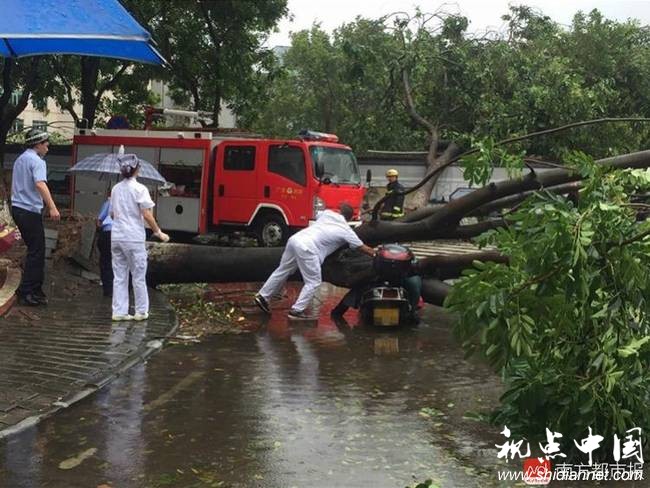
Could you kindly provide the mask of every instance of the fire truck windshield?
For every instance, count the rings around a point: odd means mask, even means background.
[[[328,178],[333,184],[360,184],[361,180],[356,158],[351,150],[313,145],[310,150],[315,172],[316,162],[322,162],[324,170],[323,178]]]

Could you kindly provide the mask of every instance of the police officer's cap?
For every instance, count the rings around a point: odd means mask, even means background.
[[[47,141],[49,137],[48,133],[45,131],[37,129],[31,129],[26,135],[25,139],[25,143],[27,146],[31,146]]]
[[[386,171],[386,176],[389,177],[395,176],[396,177],[400,175],[396,169],[390,169]]]

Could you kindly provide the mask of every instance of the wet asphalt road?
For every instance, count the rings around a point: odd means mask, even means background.
[[[500,391],[499,381],[481,362],[467,361],[450,335],[450,323],[439,308],[426,307],[422,326],[383,332],[354,324],[356,317],[351,311],[346,316],[351,324],[334,324],[327,313],[338,297],[324,289],[321,320],[316,323],[289,323],[281,309],[269,320],[262,317],[259,332],[214,337],[198,345],[171,345],[144,364],[140,364],[96,394],[25,432],[0,443],[0,488],[236,487],[404,487],[431,477],[442,486],[465,487],[494,485],[495,440],[500,440],[497,430],[465,417],[469,412],[484,411],[495,402]]]

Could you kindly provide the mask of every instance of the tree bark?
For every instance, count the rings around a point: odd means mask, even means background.
[[[417,274],[424,276],[434,277],[441,280],[459,277],[463,269],[471,267],[474,261],[504,263],[508,263],[508,257],[494,250],[488,250],[465,254],[453,255],[440,255],[424,258],[418,261],[416,265]]]
[[[429,203],[433,189],[440,176],[439,174],[431,178],[419,189],[407,196],[407,207],[416,209],[426,207]],[[440,168],[448,165],[449,161],[453,159],[461,153],[461,148],[454,143],[450,143],[443,153],[438,157],[433,156],[433,159],[429,163],[431,156],[431,148],[427,157],[427,168],[425,173],[425,177],[432,173],[436,172]]]
[[[469,214],[471,216],[487,216],[492,212],[501,210],[505,208],[510,208],[522,202],[527,198],[537,192],[539,190],[533,190],[519,193],[490,202],[478,208]],[[552,187],[545,188],[546,191],[557,194],[575,194],[581,189],[583,185],[581,181],[577,181]]]
[[[491,183],[441,207],[426,207],[410,213],[398,221],[404,223],[426,222],[430,225],[455,225],[464,217],[470,215],[479,208],[492,202],[509,196],[570,183],[581,180],[581,176],[578,172],[566,169],[548,170],[543,173],[530,173],[520,178]],[[644,168],[650,166],[650,151],[642,151],[596,160],[597,164],[619,168]]]
[[[421,295],[424,301],[433,305],[442,306],[446,297],[452,288],[449,284],[437,279],[423,279]]]
[[[99,70],[100,58],[96,57],[82,56],[80,61],[81,63],[81,92],[82,118],[86,120],[87,128],[93,128],[95,120],[96,112],[98,101],[96,95],[97,82],[99,74]]]

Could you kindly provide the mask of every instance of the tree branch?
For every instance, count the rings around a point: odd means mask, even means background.
[[[66,101],[62,107],[69,112],[75,122],[75,127],[79,121],[79,117],[74,108],[74,98],[72,92],[72,87],[70,82],[65,76],[60,68],[60,66],[56,59],[53,59],[50,66],[52,66],[57,75],[61,80],[65,88],[66,92]]]
[[[402,69],[402,78],[405,96],[406,106],[409,115],[414,122],[425,128],[432,138],[437,136],[437,129],[434,125],[419,114],[415,108],[409,77],[407,69]]]
[[[114,74],[112,78],[105,83],[99,88],[98,87],[96,98],[98,104],[104,93],[114,88],[123,74],[130,65],[130,63],[126,62],[122,64],[122,65],[118,71]]]
[[[603,123],[616,122],[650,122],[650,118],[603,118],[579,122],[559,127],[502,140],[495,143],[495,146],[516,142],[530,138],[571,129],[576,127]],[[472,149],[456,156],[438,167],[426,176],[416,185],[407,190],[404,194],[407,195],[419,189],[427,183],[431,179],[438,176],[444,169],[466,156],[476,153],[479,149]],[[401,221],[409,221],[407,216]]]

